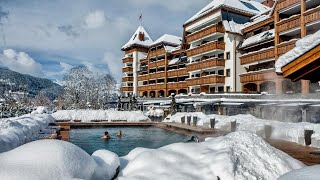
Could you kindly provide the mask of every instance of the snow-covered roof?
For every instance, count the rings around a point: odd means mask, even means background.
[[[178,46],[181,44],[182,40],[182,38],[177,36],[166,34],[165,34],[162,36],[154,42],[151,45],[151,46],[156,45],[162,43],[169,44],[173,45]]]
[[[232,21],[223,20],[222,22],[224,27],[227,32],[229,32],[241,34],[241,30],[243,26],[243,24],[239,24],[237,23],[232,20]]]
[[[249,45],[255,44],[265,40],[272,39],[274,38],[274,31],[275,33],[274,29],[270,29],[272,30],[262,32],[246,39],[245,39],[241,45],[241,48],[245,47]]]
[[[123,49],[125,49],[133,45],[138,45],[148,47],[153,43],[153,41],[145,29],[141,26],[138,27],[138,28],[130,39],[122,48]],[[139,38],[139,35],[140,33],[144,34],[144,39],[142,42]]]
[[[281,68],[288,64],[312,49],[317,46],[320,45],[320,30],[315,33],[307,36],[297,41],[296,44],[295,48],[294,48],[283,55],[279,57],[275,64],[276,72],[282,73],[280,72],[282,72]]]
[[[226,7],[254,15],[256,15],[262,12],[264,12],[270,8],[260,3],[255,1],[245,0],[214,0],[206,6],[188,20],[185,23],[185,24],[191,22],[196,19],[202,16],[211,12],[216,9],[220,8],[221,7]]]

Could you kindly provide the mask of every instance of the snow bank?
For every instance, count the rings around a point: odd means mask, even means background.
[[[50,115],[44,114],[39,114],[39,112],[38,112],[31,115],[26,115],[19,117],[3,119],[0,119],[0,153],[3,152],[10,150],[19,146],[26,143],[36,139],[39,139],[39,134],[40,130],[45,130],[43,129],[47,128],[49,123],[54,122],[55,119]]]
[[[157,109],[153,106],[150,106],[148,112],[146,114],[147,116],[160,117],[164,116],[164,110],[162,109]]]
[[[270,138],[274,139],[281,140],[298,143],[298,144],[305,145],[304,138],[304,130],[307,129],[313,130],[314,132],[312,136],[312,142],[311,146],[320,147],[320,124],[316,124],[304,122],[300,123],[295,123],[275,121],[269,120],[259,119],[251,115],[246,115],[226,116],[211,114],[213,115],[206,115],[201,112],[194,113],[178,113],[170,117],[166,118],[165,122],[172,122],[181,123],[181,117],[190,115],[191,116],[197,116],[198,120],[197,125],[200,126],[209,127],[210,118],[216,118],[215,128],[226,131],[231,131],[231,121],[237,121],[237,126],[236,131],[249,131],[258,135],[265,138],[265,126],[271,126],[272,131]],[[187,123],[187,121],[184,122]]]
[[[320,173],[319,175],[320,169],[320,165],[314,165],[316,166],[311,166],[289,172],[281,176],[278,180],[303,180],[301,179],[310,180],[319,180],[320,178]]]
[[[113,121],[123,121],[132,122],[145,121],[150,119],[144,115],[142,111],[124,111],[104,110],[62,110],[54,113],[51,115],[58,121],[69,121],[80,120],[83,122],[89,122],[94,120]]]
[[[44,179],[50,180],[57,179],[71,179],[75,178],[80,179],[110,179],[113,177],[119,164],[119,160],[118,156],[111,152],[107,152],[106,150],[94,152],[93,158],[79,147],[68,142],[56,140],[40,140],[29,143],[7,152],[0,154],[0,179]],[[105,172],[101,173],[103,168]]]
[[[31,112],[31,114],[43,114],[48,112],[48,111],[47,107],[41,106],[39,106],[39,108],[38,106],[36,110]]]
[[[296,42],[296,47],[291,50],[283,55],[279,57],[280,58],[276,61],[275,66],[277,72],[282,72],[281,68],[293,61],[297,58],[299,57],[313,48],[319,45],[320,43],[320,30],[312,34],[307,36],[301,39]]]
[[[121,164],[122,170],[118,177],[119,180],[126,179],[205,179],[217,179],[217,175],[221,179],[276,179],[281,175],[292,170],[304,167],[302,163],[292,158],[283,152],[272,147],[261,138],[254,134],[247,132],[237,132],[216,138],[207,138],[205,142],[197,143],[179,143],[173,144],[156,149],[137,148],[131,151],[128,155],[121,158]]]

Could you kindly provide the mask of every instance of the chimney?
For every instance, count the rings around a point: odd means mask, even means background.
[[[275,2],[273,1],[275,0],[266,0],[262,2],[262,4],[271,8],[272,8]]]
[[[143,32],[139,32],[139,39],[140,41],[144,41],[145,40],[145,36]]]

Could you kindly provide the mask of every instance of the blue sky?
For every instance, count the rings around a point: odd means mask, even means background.
[[[112,74],[119,81],[121,77],[121,70],[122,64],[121,59],[123,55],[120,49],[126,43],[137,28],[139,24],[138,18],[141,13],[143,14],[143,25],[151,36],[154,41],[165,33],[180,36],[182,35],[182,24],[194,14],[211,1],[211,0],[139,0],[23,0],[0,0],[0,65],[19,72],[36,76],[60,80],[63,74],[69,69],[74,66],[82,64],[89,66],[93,71],[104,72]]]

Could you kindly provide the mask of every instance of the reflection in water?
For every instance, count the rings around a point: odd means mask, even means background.
[[[153,127],[106,127],[104,128],[83,128],[71,129],[70,136],[70,142],[75,144],[83,149],[90,154],[97,150],[102,149],[106,149],[114,152],[120,156],[123,156],[127,154],[133,149],[137,147],[153,148],[157,148],[173,143],[180,142],[184,142],[188,137],[184,135],[179,134],[161,129]],[[100,138],[104,135],[104,131],[109,131],[110,139],[106,141]],[[120,129],[124,134],[120,137],[116,136]]]

